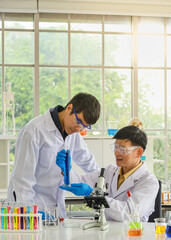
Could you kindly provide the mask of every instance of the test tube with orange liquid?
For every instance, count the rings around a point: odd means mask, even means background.
[[[20,216],[17,216],[17,230],[20,230]],[[17,215],[21,214],[20,213],[20,207],[18,207],[17,210]]]

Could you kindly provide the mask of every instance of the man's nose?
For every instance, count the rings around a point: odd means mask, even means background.
[[[82,127],[78,125],[73,128],[78,132],[80,132],[82,129]]]

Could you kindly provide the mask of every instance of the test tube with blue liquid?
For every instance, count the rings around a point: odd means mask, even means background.
[[[5,201],[3,204],[2,202],[1,210],[1,214],[5,214],[4,215],[3,217],[2,215],[1,220],[1,229],[6,230],[7,230],[7,216],[6,217],[5,215],[8,215],[7,214],[7,205]]]
[[[27,220],[26,223],[27,221],[26,225],[26,229],[29,230],[30,230],[30,218],[31,217],[27,216]],[[29,205],[28,204],[26,208],[27,210],[27,214],[30,214],[31,212],[31,206]]]
[[[64,186],[69,186],[70,185],[69,172],[69,154],[70,152],[68,148],[66,151],[66,156],[64,170]]]
[[[2,216],[1,219],[1,228],[3,231],[4,227],[4,216]],[[1,207],[1,213],[4,214],[4,207]]]

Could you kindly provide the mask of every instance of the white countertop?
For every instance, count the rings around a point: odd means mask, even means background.
[[[78,224],[79,222],[80,226],[79,227],[71,228],[67,228],[64,226],[64,222],[60,222],[58,226],[56,227],[48,227],[47,229],[43,228],[43,230],[38,233],[24,233],[20,232],[16,233],[1,232],[0,235],[0,239],[9,240],[158,240],[165,239],[165,235],[163,239],[162,236],[155,237],[155,230],[154,223],[143,223],[144,228],[142,237],[128,237],[127,234],[127,225],[126,223],[116,222],[109,222],[109,229],[102,231],[97,227],[96,228],[92,228],[85,230],[82,229],[82,226],[86,223],[91,221],[93,220],[88,219],[84,220],[80,219],[71,219],[68,221]]]

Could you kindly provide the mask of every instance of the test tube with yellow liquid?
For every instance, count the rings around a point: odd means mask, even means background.
[[[30,216],[30,230],[33,230],[33,216]],[[33,215],[33,212],[30,212],[30,215]]]
[[[13,220],[14,224],[14,230],[17,230],[17,216],[14,216],[14,222]],[[18,207],[14,206],[14,211],[13,209],[14,215],[17,214],[17,208]]]

